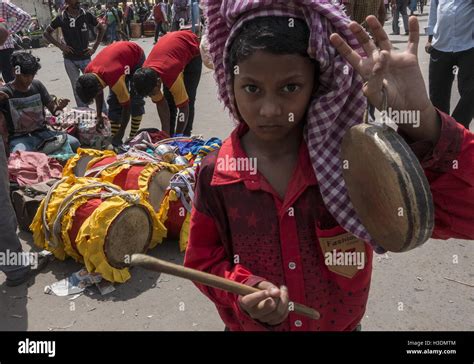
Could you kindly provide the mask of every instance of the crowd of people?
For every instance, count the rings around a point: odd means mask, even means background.
[[[153,3],[148,0],[144,2],[138,2],[128,3],[126,0],[121,3],[117,2],[108,1],[104,8],[100,3],[90,9],[85,3],[83,7],[91,11],[95,17],[99,19],[108,28],[105,39],[108,44],[118,40],[129,40],[132,36],[132,31],[131,24],[136,23],[140,24],[141,35],[145,34],[145,23],[154,23],[155,35],[155,44],[159,36],[167,33],[167,31],[175,31],[190,23],[194,13],[193,8],[194,5],[186,0],[163,1],[157,0]]]
[[[159,21],[155,37],[157,41],[161,31],[165,32],[158,44],[155,40],[155,47],[147,59],[142,48],[136,42],[118,41],[107,46],[92,60],[105,35],[110,33],[110,23],[103,24],[89,11],[81,7],[79,0],[66,0],[65,5],[44,32],[44,37],[63,52],[64,65],[72,87],[77,107],[86,107],[95,99],[98,112],[98,126],[102,124],[102,112],[106,112],[111,122],[114,135],[113,146],[117,147],[121,145],[130,117],[132,122],[130,138],[138,131],[144,112],[144,97],[150,96],[157,105],[157,110],[162,122],[162,129],[170,134],[191,134],[194,116],[194,104],[201,73],[201,61],[198,36],[189,30],[164,31],[163,25],[166,21],[161,2],[156,2],[154,16]],[[29,54],[19,57],[29,65],[19,65],[20,73],[32,76],[24,87],[39,95],[39,87],[29,87],[41,82],[33,79],[40,66],[38,59]],[[45,121],[44,117],[34,119],[37,124],[31,125],[27,128],[21,127],[14,131],[4,128],[4,133],[6,145],[15,146],[15,138],[25,134],[31,138],[31,133],[44,126]],[[124,1],[124,12],[118,12],[117,19],[126,19],[135,9]],[[12,87],[16,86],[19,81],[10,78],[10,72],[16,65],[7,65],[3,68],[5,81],[13,81]],[[37,143],[33,141],[17,147],[32,151]],[[116,8],[108,2],[105,15],[115,14]],[[111,89],[105,104],[102,90],[107,86]],[[96,36],[91,45],[89,36],[89,29],[94,29]],[[53,34],[58,28],[62,31],[62,39],[55,38]],[[2,100],[6,102],[12,95],[4,90]],[[15,125],[23,123],[22,118],[13,121]],[[47,95],[41,95],[43,101],[48,100]],[[41,91],[48,92],[41,83]],[[161,89],[162,82],[164,86],[164,98]],[[5,108],[10,108],[12,103],[7,103]],[[78,147],[73,141],[73,150]],[[12,52],[8,50],[9,60]],[[8,109],[5,114],[12,114]],[[23,18],[18,16],[20,23]],[[18,116],[22,113],[14,112]]]

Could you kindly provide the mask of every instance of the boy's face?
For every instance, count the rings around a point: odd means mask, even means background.
[[[302,121],[305,114],[315,86],[315,65],[307,58],[296,54],[286,55],[277,55],[263,51],[258,51],[244,61],[239,63],[234,79],[234,92],[239,113],[252,132],[259,138],[266,141],[279,140],[283,139]]]
[[[161,92],[161,88],[162,82],[161,84],[161,79],[158,79],[156,84],[154,88],[148,96],[151,97],[153,97],[157,95]]]
[[[35,76],[36,75],[22,74],[18,74],[15,76],[17,82],[24,87],[29,87],[31,84]]]

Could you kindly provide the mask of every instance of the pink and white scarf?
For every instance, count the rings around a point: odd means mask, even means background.
[[[340,158],[340,148],[343,136],[349,128],[362,122],[367,103],[362,91],[362,79],[330,43],[329,38],[331,34],[337,32],[345,39],[350,46],[362,55],[364,51],[348,27],[350,21],[337,4],[327,0],[202,0],[204,14],[207,20],[207,35],[209,43],[209,49],[215,68],[214,76],[218,85],[219,98],[230,112],[235,121],[239,121],[233,91],[231,74],[232,70],[229,60],[229,49],[233,39],[244,22],[258,17],[269,16],[282,16],[299,18],[305,20],[311,31],[308,54],[320,64],[319,88],[308,109],[305,136],[311,160],[319,185],[324,203],[339,224],[348,231],[363,240],[371,243],[375,250],[381,252],[381,248],[375,244],[358,217],[349,198],[342,173],[342,162]]]

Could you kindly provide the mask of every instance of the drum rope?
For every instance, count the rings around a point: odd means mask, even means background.
[[[163,144],[167,144],[175,142],[184,141],[193,141],[198,140],[203,141],[204,139],[202,135],[194,135],[196,136],[186,137],[179,137],[164,139],[154,144],[155,148],[159,145]]]
[[[172,176],[170,183],[170,189],[173,189],[176,193],[178,198],[180,198],[181,202],[188,212],[191,212],[192,206],[192,202],[194,198],[195,169],[193,168],[188,168]]]
[[[217,143],[213,143],[210,145],[205,145],[201,146],[192,167],[187,168],[173,176],[170,182],[170,189],[172,189],[176,192],[182,203],[188,212],[191,212],[192,206],[192,202],[194,199],[194,194],[195,176],[197,168],[201,163],[203,158],[213,151],[220,149],[221,145]]]
[[[62,201],[58,209],[59,212],[56,216],[53,222],[53,230],[48,232],[53,239],[47,239],[49,245],[51,245],[54,249],[58,247],[60,239],[61,222],[64,215],[77,200],[83,198],[90,199],[99,198],[103,200],[113,197],[119,196],[131,204],[138,204],[140,201],[140,196],[126,192],[118,188],[105,183],[97,182],[80,188],[74,191]],[[102,188],[109,192],[88,193],[77,196],[78,193],[88,190]]]
[[[128,157],[137,158],[141,158],[147,160],[151,163],[158,163],[162,161],[139,149],[134,146],[126,153],[124,155]]]
[[[47,221],[47,208],[48,208],[51,197],[56,188],[68,178],[64,177],[53,184],[53,185],[48,192],[45,198],[43,206],[42,214],[43,228],[43,232],[45,236],[45,240],[49,242],[51,234]]]
[[[112,163],[94,168],[86,172],[86,177],[90,177],[91,175],[95,173],[94,178],[99,178],[102,173],[103,172],[108,169],[114,167],[116,167],[127,164],[131,166],[140,165],[145,165],[151,163],[148,161],[142,160],[138,161],[128,160],[119,160]]]
[[[85,186],[81,187],[73,192],[63,200],[58,209],[59,213],[56,216],[55,220],[53,221],[53,225],[52,240],[47,242],[52,246],[56,248],[58,246],[58,242],[57,225],[58,221],[60,222],[65,211],[69,208],[71,204],[69,202],[73,199],[76,194],[85,190],[92,189],[100,188],[104,186],[103,183],[98,182]],[[106,189],[111,186],[105,185]],[[66,204],[66,207],[63,206]],[[86,195],[82,195],[81,197]],[[61,218],[58,217],[61,216]]]

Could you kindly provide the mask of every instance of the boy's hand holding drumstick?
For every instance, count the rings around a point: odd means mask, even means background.
[[[283,286],[279,288],[267,281],[261,281],[256,287],[262,290],[262,291],[243,296],[239,296],[239,303],[242,309],[253,319],[269,325],[277,325],[283,322],[288,317],[289,311],[289,297],[287,287]]]

